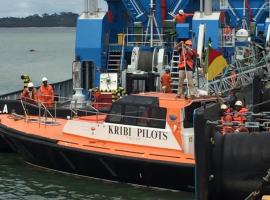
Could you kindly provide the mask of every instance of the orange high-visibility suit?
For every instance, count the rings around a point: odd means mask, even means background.
[[[247,118],[243,115],[248,112],[248,109],[246,108],[242,108],[237,112],[239,113],[236,113],[233,117],[233,121],[237,121],[241,123],[245,123],[246,119]]]
[[[23,92],[21,94],[21,98],[22,100],[33,104],[37,103],[37,99],[38,99],[37,97],[36,90],[33,88],[32,92],[31,90],[30,92],[28,88],[24,88]]]
[[[54,102],[54,92],[52,86],[48,84],[47,86],[42,85],[39,90],[39,100],[47,107],[52,107]]]
[[[189,67],[191,71],[192,69],[193,71],[193,58],[197,56],[198,55],[196,51],[195,50],[190,48],[191,49],[185,50],[185,54],[184,55],[181,51],[180,54],[180,61],[178,65],[179,69],[185,70],[185,67]]]
[[[169,93],[173,92],[171,90],[171,84],[170,86],[171,82],[171,77],[170,73],[164,73],[161,78],[161,84],[163,89],[164,86],[165,92],[165,93]]]
[[[186,18],[188,17],[192,17],[194,14],[185,13],[183,14],[179,14],[175,15],[175,17],[174,18],[176,23],[185,23],[186,22]]]
[[[227,113],[226,115],[221,117],[221,122],[222,124],[227,123],[231,123],[233,119],[231,115],[229,114],[231,113]],[[228,125],[224,125],[221,129],[221,133],[225,134],[228,133],[233,133],[234,131],[233,127]]]
[[[233,117],[233,121],[236,121],[242,124],[244,124],[246,121],[247,120],[245,116],[243,115],[248,112],[248,109],[246,108],[241,108]],[[248,132],[248,129],[244,126],[240,126],[235,128],[235,132]]]

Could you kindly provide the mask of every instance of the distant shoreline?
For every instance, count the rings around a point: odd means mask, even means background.
[[[34,27],[76,27],[76,23],[78,16],[78,14],[70,12],[62,12],[58,14],[56,13],[50,15],[46,13],[41,15],[36,14],[22,18],[18,17],[8,17],[0,18],[0,28],[13,28]]]

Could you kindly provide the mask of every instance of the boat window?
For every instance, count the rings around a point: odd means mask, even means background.
[[[106,120],[107,122],[116,123],[122,123],[122,106],[117,104],[113,104],[112,107],[110,114],[111,115],[108,115]]]
[[[149,109],[145,108],[147,107],[141,106],[138,109],[138,116],[137,125],[140,126],[148,126],[148,124],[149,120],[146,118],[149,118],[149,111],[150,113]]]
[[[132,95],[129,96],[124,97],[119,100],[113,104],[109,115],[107,115],[106,122],[137,126],[151,127],[156,128],[165,128],[166,124],[166,115],[167,109],[159,107],[159,103],[157,98]]]
[[[135,106],[128,105],[126,106],[125,107],[125,115],[123,117],[123,124],[134,125],[136,125],[137,118],[138,112],[138,108]]]
[[[149,125],[150,127],[159,128],[165,128],[166,124],[166,108],[158,107],[152,107],[151,115],[150,115],[152,119],[150,121]]]
[[[93,62],[88,61],[84,61],[83,63],[82,61],[82,65],[81,68],[82,66],[81,72],[82,70],[81,74],[82,78],[81,82],[82,80],[82,88],[87,89],[87,90],[93,87],[93,83],[94,77],[93,78],[94,71],[93,73],[94,69]]]
[[[184,128],[192,128],[193,126],[193,118],[194,110],[197,108],[201,107],[201,103],[199,102],[193,102],[193,103],[185,108],[184,122],[183,123]]]

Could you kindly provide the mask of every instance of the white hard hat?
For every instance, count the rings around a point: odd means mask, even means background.
[[[181,8],[179,11],[179,14],[184,14],[184,12]]]
[[[43,77],[42,80],[42,82],[47,81],[49,80],[45,77]]]
[[[34,87],[34,84],[31,82],[29,82],[27,86],[29,87],[27,88],[31,87]]]
[[[223,110],[228,109],[228,108],[226,104],[222,104],[220,108],[221,109]]]
[[[237,102],[236,100],[235,106],[243,106],[243,105],[242,101],[238,100]]]
[[[165,66],[165,71],[168,71],[166,70],[170,71],[170,66]]]

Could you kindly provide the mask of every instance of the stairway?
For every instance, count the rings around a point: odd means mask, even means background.
[[[129,14],[133,20],[134,21],[139,21],[143,22],[147,20],[148,19],[147,14],[144,9],[142,5],[141,5],[139,0],[122,0],[123,3],[128,11]]]
[[[121,59],[121,51],[112,50],[110,51],[109,52],[107,66],[107,72],[110,73],[118,73],[122,70],[120,69]]]
[[[179,77],[179,70],[178,66],[179,60],[179,55],[178,51],[174,50],[173,53],[171,61],[171,78],[172,82],[171,84],[171,88],[174,93],[176,93],[178,89]]]

